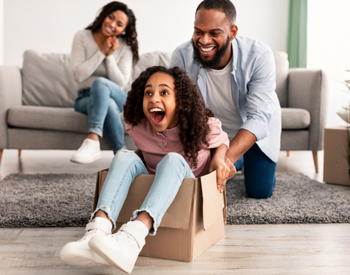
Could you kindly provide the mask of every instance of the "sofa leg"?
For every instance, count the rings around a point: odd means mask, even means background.
[[[1,149],[0,152],[0,168],[1,166],[1,162],[3,153],[3,149]]]
[[[290,151],[287,151],[287,157],[290,157]]]
[[[312,151],[314,163],[316,173],[317,173],[319,172],[318,167],[318,151]]]
[[[21,157],[22,150],[20,148],[18,151],[18,157]]]

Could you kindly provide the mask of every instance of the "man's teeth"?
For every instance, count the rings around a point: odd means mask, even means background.
[[[206,48],[201,47],[201,49],[202,51],[207,52],[213,50],[214,47]]]
[[[161,109],[159,108],[153,108],[149,111],[152,112],[165,112]]]

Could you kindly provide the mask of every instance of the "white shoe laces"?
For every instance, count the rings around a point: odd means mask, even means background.
[[[122,231],[118,231],[116,234],[112,234],[111,237],[115,238],[118,242],[118,243],[123,244],[127,243],[134,244],[138,247],[139,246],[137,242],[133,236],[127,232]]]
[[[85,233],[83,237],[83,239],[82,237],[79,241],[78,239],[78,242],[86,241],[90,239],[97,234],[104,234],[104,235],[106,234],[102,231],[98,229],[94,229],[90,230],[86,232]]]

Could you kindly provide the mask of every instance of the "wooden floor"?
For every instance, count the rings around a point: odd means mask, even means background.
[[[132,274],[350,274],[350,224],[298,224],[293,225],[230,225],[226,227],[226,236],[209,249],[192,263],[185,263],[181,262],[140,257]],[[86,268],[66,265],[59,258],[60,249],[65,243],[79,239],[83,235],[84,228],[36,228],[8,229],[0,229],[0,274],[38,274],[125,274],[114,268]],[[73,151],[22,151],[22,157],[18,159],[16,150],[4,150],[0,173],[0,179],[15,172],[30,173],[94,173],[99,170],[108,167],[113,156],[111,152],[104,152],[102,159],[93,164],[87,165],[72,164],[68,161]],[[281,151],[277,171],[294,171],[301,172],[316,180],[322,182],[323,153],[319,154],[320,173],[315,175],[311,152],[291,152],[291,156],[287,158],[285,153]],[[350,197],[350,188],[346,186],[330,185],[345,194]]]

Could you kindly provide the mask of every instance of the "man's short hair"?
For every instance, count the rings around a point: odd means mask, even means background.
[[[227,19],[233,24],[235,23],[236,17],[236,11],[235,7],[231,1],[229,0],[203,0],[198,6],[196,10],[196,14],[199,9],[216,10],[225,13]]]

